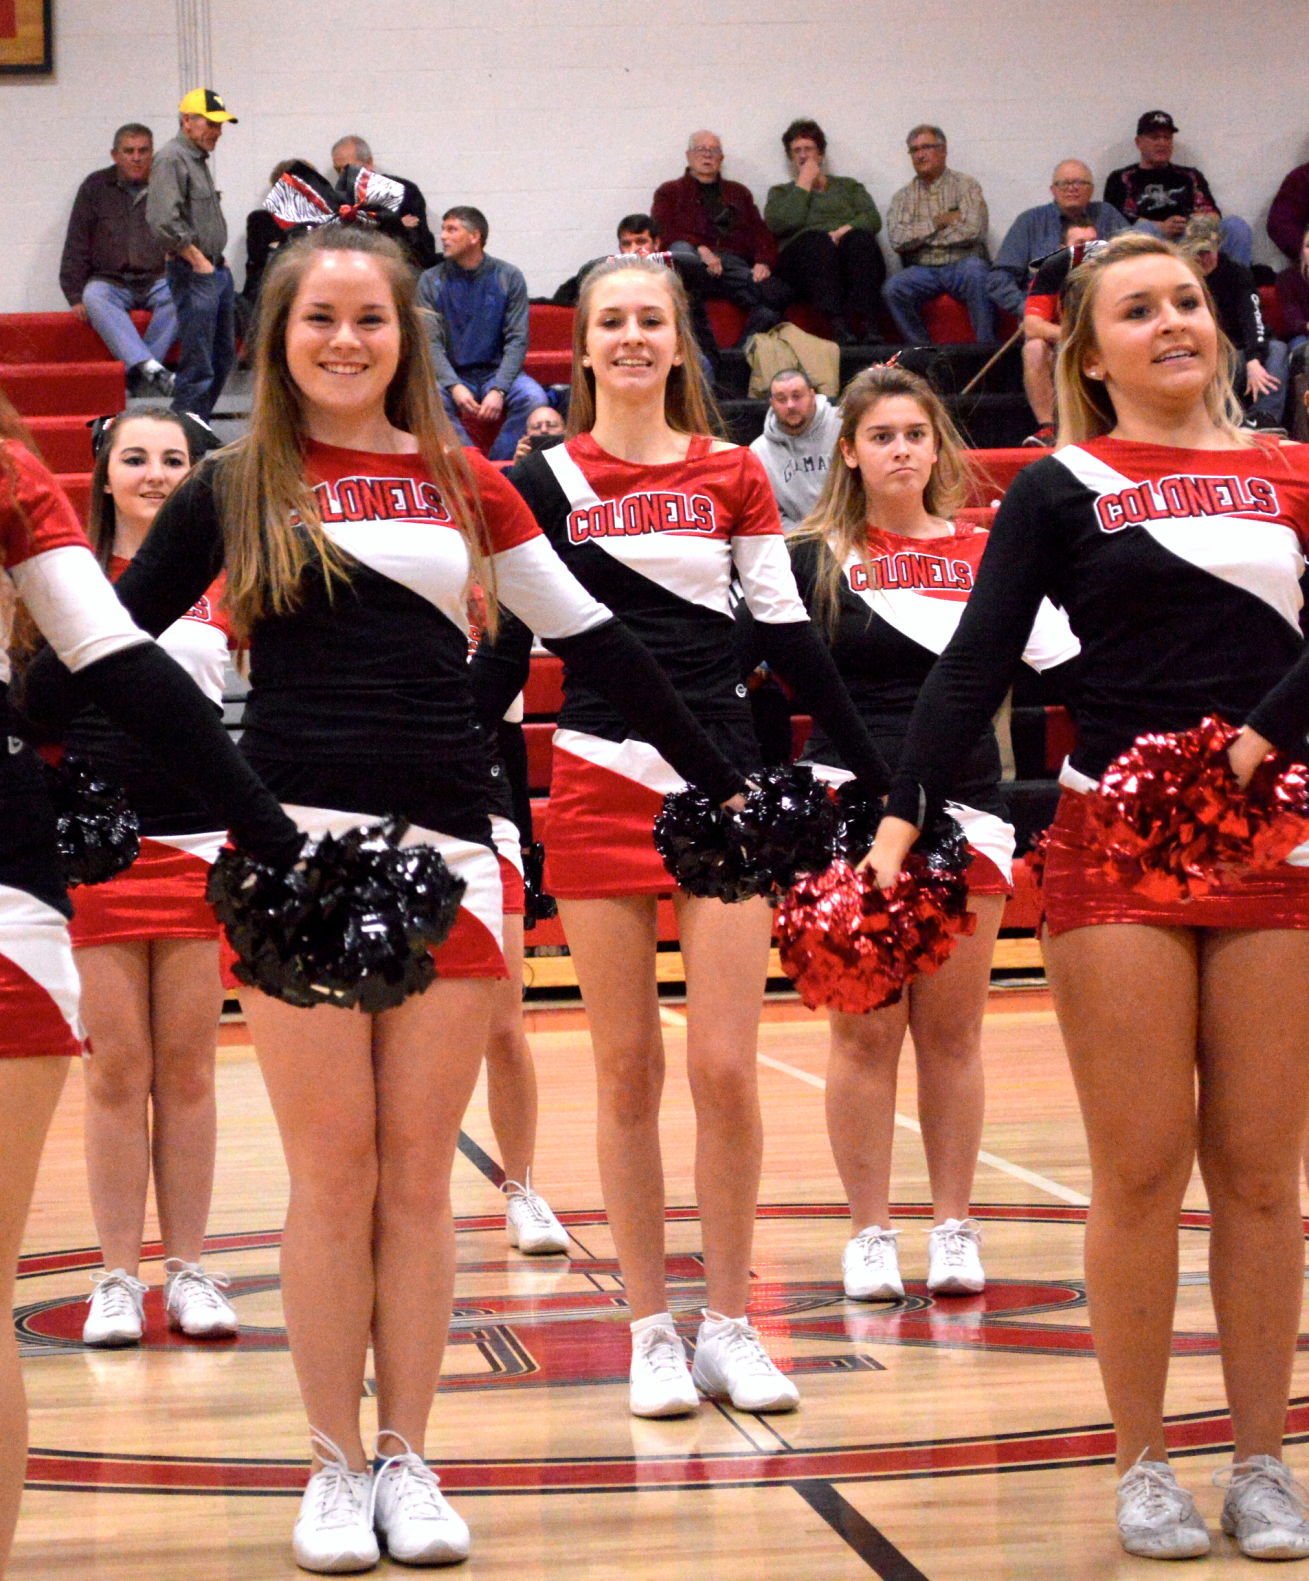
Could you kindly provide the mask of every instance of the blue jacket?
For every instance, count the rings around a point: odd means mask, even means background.
[[[507,392],[522,370],[528,342],[529,300],[523,272],[507,262],[486,255],[476,268],[468,271],[445,259],[421,274],[418,290],[420,306],[430,311],[427,328],[439,385],[444,389],[472,381]]]
[[[1058,250],[1062,244],[1060,211],[1054,201],[1021,212],[1012,223],[993,262],[990,274],[990,295],[1001,305],[1021,319],[1029,278],[1028,264]],[[1099,237],[1106,239],[1129,227],[1128,221],[1111,205],[1102,201],[1092,201],[1086,207],[1088,222],[1095,224]]]

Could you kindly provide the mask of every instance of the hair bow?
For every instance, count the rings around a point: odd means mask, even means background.
[[[338,187],[332,187],[321,174],[305,162],[296,162],[287,169],[269,191],[263,205],[280,228],[287,231],[333,223],[376,224],[379,213],[399,211],[405,190],[400,182],[359,165],[345,166]]]

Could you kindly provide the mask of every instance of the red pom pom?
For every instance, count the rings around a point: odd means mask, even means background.
[[[779,908],[776,926],[781,964],[810,1009],[823,1005],[849,1013],[862,1013],[896,1003],[912,978],[935,971],[947,959],[957,936],[972,934],[977,919],[966,911],[966,887],[961,873],[933,865],[914,852],[890,892],[882,892],[871,875],[856,873],[847,861],[838,861],[822,873],[806,875],[790,890]]]
[[[1226,752],[1238,730],[1212,716],[1190,731],[1143,735],[1106,770],[1097,793],[1087,799],[1090,832],[1105,849],[1104,871],[1140,894],[1161,902],[1203,897],[1216,886],[1241,875],[1274,867],[1309,836],[1309,770],[1269,753],[1244,789],[1238,786]]]

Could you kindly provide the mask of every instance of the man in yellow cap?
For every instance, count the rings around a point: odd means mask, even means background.
[[[208,161],[227,123],[237,124],[219,95],[207,87],[188,91],[179,104],[180,132],[156,154],[151,169],[147,202],[147,222],[167,251],[166,276],[178,317],[180,359],[175,378],[172,407],[209,419],[235,358],[235,316],[233,280],[223,258],[228,232]]]

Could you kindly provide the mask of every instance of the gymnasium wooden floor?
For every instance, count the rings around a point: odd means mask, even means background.
[[[760,1041],[766,1142],[752,1309],[776,1356],[797,1373],[804,1397],[798,1414],[767,1420],[704,1404],[696,1419],[641,1423],[626,1413],[626,1315],[601,1207],[592,1147],[592,1084],[583,1017],[574,1009],[533,1012],[529,1019],[543,1102],[537,1180],[574,1235],[572,1258],[525,1259],[506,1248],[484,1092],[471,1104],[455,1175],[460,1257],[456,1323],[428,1450],[473,1530],[474,1556],[460,1574],[481,1578],[744,1578],[761,1581],[1158,1577],[1158,1567],[1123,1557],[1113,1537],[1111,1449],[1080,1283],[1080,1241],[1088,1178],[1073,1095],[1046,995],[1012,990],[995,993],[986,1025],[989,1113],[976,1194],[991,1284],[983,1297],[930,1302],[923,1285],[928,1207],[920,1145],[908,1118],[898,1132],[895,1195],[909,1295],[895,1306],[846,1303],[838,1264],[847,1229],[823,1123],[824,1022],[792,1002],[769,1005]],[[33,1423],[31,1473],[9,1580],[259,1581],[296,1575],[288,1537],[305,1471],[305,1436],[280,1321],[276,1252],[286,1188],[276,1135],[243,1027],[225,1027],[220,1062],[220,1158],[208,1264],[230,1274],[244,1328],[237,1342],[181,1345],[166,1332],[156,1292],[142,1349],[92,1353],[79,1345],[89,1273],[96,1264],[80,1148],[81,1075],[71,1078],[43,1166],[18,1291]],[[1251,1573],[1216,1530],[1220,1496],[1208,1479],[1231,1456],[1206,1278],[1207,1217],[1198,1181],[1188,1200],[1169,1413],[1180,1469],[1216,1534],[1216,1554],[1196,1573],[1213,1578]],[[702,1298],[680,1011],[665,1011],[670,1067],[664,1129],[669,1189],[669,1264],[676,1306],[689,1326]],[[1309,1437],[1309,1362],[1297,1368],[1291,1430],[1297,1444]],[[904,1060],[900,1113],[914,1114],[912,1059]],[[162,1280],[157,1245],[142,1277]]]

